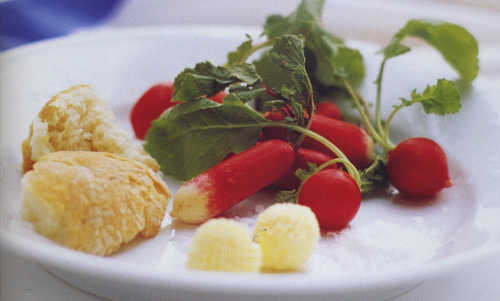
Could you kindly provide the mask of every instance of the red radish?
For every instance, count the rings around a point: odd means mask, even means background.
[[[262,132],[262,139],[279,139],[287,141],[288,133],[288,129],[281,127],[265,127]],[[282,108],[279,110],[266,112],[264,115],[265,118],[272,121],[283,121],[284,117],[289,115],[289,112],[287,108]],[[309,118],[309,114],[306,112],[304,112],[304,116],[306,119]]]
[[[387,170],[389,179],[393,186],[397,188],[401,194],[411,197],[427,197],[432,196],[441,190],[452,185],[449,176],[446,155],[440,146],[432,140],[424,137],[415,137],[404,140],[400,143],[392,150],[388,154]]]
[[[298,203],[310,207],[315,214],[321,228],[330,231],[339,230],[347,226],[357,213],[361,203],[361,192],[358,186],[352,177],[341,169],[324,169],[310,176],[302,185],[299,192]]]
[[[285,128],[281,127],[267,127],[262,130],[264,140],[265,139],[276,139],[287,140],[288,132],[289,130]],[[266,112],[264,115],[265,118],[272,121],[279,121],[283,120],[286,113],[282,111],[269,111],[271,112]]]
[[[338,147],[356,167],[361,169],[369,166],[374,159],[375,155],[373,148],[373,141],[369,135],[362,129],[352,124],[339,120],[329,118],[319,114],[313,114],[310,130],[326,138]],[[302,145],[302,146],[324,152],[328,154],[331,153],[324,145],[313,139],[306,136]]]
[[[317,151],[304,148],[298,148],[296,151],[294,164],[288,172],[273,185],[279,188],[289,190],[298,188],[301,182],[299,178],[294,173],[299,169],[308,169],[308,162],[319,166],[335,158],[324,153]],[[326,168],[337,168],[337,164],[331,164]]]
[[[334,103],[330,101],[322,101],[317,104],[316,109],[316,113],[328,117],[339,120],[342,120],[342,115],[340,110],[338,106]]]
[[[143,139],[151,125],[152,121],[160,116],[163,112],[165,110],[177,104],[177,102],[171,102],[171,99],[173,91],[173,85],[169,83],[160,83],[162,84],[157,84],[148,89],[139,99],[134,106],[130,115],[131,123],[134,131],[137,138]]]
[[[223,103],[223,100],[227,95],[228,94],[223,91],[221,91],[216,94],[210,97],[210,99],[214,101],[219,103]]]
[[[294,161],[294,151],[290,144],[281,140],[267,140],[238,154],[232,156],[182,185],[175,195],[171,215],[187,223],[197,224],[219,215],[231,207],[282,177],[290,168]]]
[[[172,83],[162,83],[154,85],[150,88],[138,99],[131,112],[130,118],[134,132],[137,138],[143,139],[151,125],[152,121],[159,117],[165,110],[177,104],[179,102],[172,102],[171,99],[174,89]],[[224,98],[227,94],[223,91],[222,91],[209,98],[219,103],[222,103]]]

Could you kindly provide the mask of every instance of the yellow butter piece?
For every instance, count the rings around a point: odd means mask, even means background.
[[[254,232],[254,240],[261,246],[262,254],[262,268],[270,270],[297,270],[301,269],[312,254],[317,246],[320,236],[320,231],[318,223],[314,214],[308,207],[295,204],[284,204],[276,204],[268,208],[259,215]]]
[[[210,220],[198,228],[193,238],[188,254],[187,267],[193,269],[220,271],[243,272],[255,272],[259,271],[261,264],[261,251],[259,245],[252,242],[250,233],[246,226],[242,224],[232,220],[220,218]]]

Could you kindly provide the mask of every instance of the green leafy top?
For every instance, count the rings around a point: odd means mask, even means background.
[[[286,98],[300,103],[304,105],[308,104],[311,87],[307,85],[309,80],[305,66],[304,45],[303,40],[293,35],[285,35],[276,39],[273,48],[269,51],[268,58],[265,62],[265,66],[258,66],[259,73],[267,87]]]
[[[227,68],[220,66],[215,66],[209,62],[203,62],[195,65],[195,68],[187,68],[176,76],[174,83],[174,93],[172,99],[174,101],[193,101],[205,97],[214,95],[218,92],[235,83],[242,82],[252,86],[261,80],[255,69],[255,66],[251,64],[239,64],[231,66]]]
[[[304,114],[303,110],[307,110],[310,115],[314,110],[313,88],[308,76],[305,64],[306,64],[304,52],[304,41],[299,36],[286,34],[279,37],[274,40],[273,48],[268,52],[264,59],[255,62],[256,68],[266,87],[272,90],[282,98],[286,100],[286,103],[292,111],[292,115],[296,117],[296,121],[300,125],[306,126],[307,122],[304,118]]]
[[[426,113],[432,113],[441,115],[457,113],[461,107],[459,91],[453,83],[444,79],[439,79],[435,85],[428,85],[424,91],[420,94],[414,90],[412,91],[410,100],[402,98],[402,105],[409,106],[416,102],[421,103]]]
[[[313,82],[318,82],[326,86],[342,86],[341,82],[335,70],[342,67],[345,70],[346,78],[353,82],[358,82],[363,78],[365,73],[363,59],[359,51],[346,46],[341,39],[326,31],[321,26],[321,18],[324,2],[324,0],[303,0],[300,4],[295,12],[286,17],[279,15],[272,15],[267,18],[264,27],[264,34],[270,39],[274,39],[285,34],[298,34],[304,36],[307,56],[309,76]]]
[[[167,114],[163,114],[160,118],[154,121],[146,137],[145,150],[157,160],[161,167],[161,171],[165,174],[174,176],[179,179],[184,180],[190,179],[221,161],[230,153],[238,153],[254,145],[257,141],[260,130],[259,123],[267,121],[263,116],[244,104],[233,94],[229,94],[224,100],[224,104],[220,104],[204,98],[194,101],[178,104]]]
[[[283,97],[281,101],[287,104],[298,113],[303,116],[302,106],[307,107],[312,98],[312,89],[305,69],[304,46],[303,40],[293,35],[284,35],[276,40],[270,52],[269,73],[258,75],[253,65],[241,63],[230,65],[229,67],[215,66],[207,62],[197,64],[194,68],[185,69],[176,79],[174,85],[176,100],[180,99],[185,100],[165,113],[158,119],[154,121],[146,137],[145,149],[160,163],[162,173],[184,180],[190,179],[224,159],[230,153],[238,153],[254,145],[262,128],[266,125],[273,124],[245,103],[259,98],[263,94],[267,94],[265,89],[260,86],[262,82],[267,86],[278,91]],[[204,97],[213,94],[229,86],[229,93],[224,99],[224,104],[219,104]],[[296,120],[291,123],[300,124],[301,120]]]
[[[478,45],[476,40],[473,35],[464,28],[455,24],[446,22],[423,20],[415,19],[407,22],[407,24],[394,35],[393,39],[389,45],[382,50],[386,60],[404,53],[410,50],[407,46],[401,44],[402,40],[407,37],[415,37],[423,40],[438,50],[442,55],[459,74],[464,79],[471,81],[477,76],[479,70],[478,61]]]
[[[236,50],[234,51],[229,52],[227,56],[227,61],[226,65],[229,66],[240,63],[244,63],[244,62],[249,55],[253,52],[252,41],[251,37],[247,34],[247,36],[246,34],[247,40],[240,44]]]
[[[439,79],[436,85],[428,86],[421,95],[413,90],[410,100],[401,97],[401,104],[395,106],[393,112],[392,111],[383,126],[381,115],[381,100],[382,82],[386,61],[392,58],[409,52],[410,48],[401,42],[407,37],[413,37],[421,39],[438,50],[448,63],[459,73],[460,77],[471,82],[477,75],[479,70],[478,61],[478,44],[474,37],[465,29],[458,25],[446,22],[412,19],[394,35],[391,42],[380,51],[384,54],[376,81],[377,89],[375,119],[375,128],[370,124],[365,124],[371,135],[384,150],[389,151],[394,147],[389,137],[389,125],[395,114],[402,108],[417,103],[421,103],[426,113],[432,113],[441,115],[454,113],[458,112],[461,106],[460,101],[460,95],[454,83],[444,79]]]

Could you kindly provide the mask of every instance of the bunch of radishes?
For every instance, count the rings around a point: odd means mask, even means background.
[[[400,109],[420,102],[426,113],[444,114],[455,113],[460,109],[460,94],[452,82],[441,79],[420,93],[414,90],[410,99],[402,98],[384,122],[380,114],[382,77],[386,61],[411,50],[400,42],[407,36],[419,37],[436,48],[464,79],[473,80],[477,74],[477,44],[471,34],[456,24],[411,20],[394,37],[390,44],[382,50],[384,56],[376,82],[377,94],[374,117],[370,113],[369,105],[350,83],[354,66],[359,65],[359,58],[354,51],[319,27],[322,4],[321,0],[303,0],[295,14],[285,17],[270,17],[266,23],[264,32],[270,40],[254,45],[250,38],[228,55],[228,64],[216,67],[207,62],[185,69],[176,79],[176,86],[184,90],[177,94],[192,98],[172,116],[161,113],[178,103],[171,100],[174,88],[172,84],[160,84],[152,87],[138,100],[131,113],[132,124],[138,138],[143,138],[153,119],[158,118],[156,130],[147,136],[153,140],[145,147],[158,161],[163,156],[169,156],[168,162],[176,163],[171,154],[150,145],[173,133],[164,132],[184,124],[190,126],[186,116],[196,112],[211,122],[223,122],[212,126],[197,125],[197,134],[209,135],[210,131],[225,129],[224,118],[231,116],[222,108],[235,109],[247,119],[230,129],[260,131],[258,142],[232,154],[228,150],[224,159],[183,184],[175,196],[172,215],[188,223],[200,223],[219,215],[232,206],[262,189],[271,186],[287,190],[277,195],[279,200],[292,201],[311,207],[323,230],[338,230],[348,225],[360,207],[362,192],[385,185],[387,179],[405,197],[419,199],[432,196],[451,185],[445,153],[437,143],[428,138],[412,137],[394,145],[389,136],[391,121]],[[360,115],[362,127],[342,120],[342,114],[333,101],[315,102],[314,97],[315,89],[327,85],[344,89]],[[271,51],[265,52],[259,62],[246,65],[246,61],[254,52],[273,46]],[[342,58],[325,56],[340,49],[349,54]],[[324,52],[330,44],[314,44],[324,38],[338,44]],[[180,153],[179,161],[199,160]],[[187,142],[176,135],[165,140]],[[305,68],[305,62],[314,61],[316,66]],[[256,103],[252,109],[246,103],[250,99]],[[460,49],[463,57],[457,58],[456,49]],[[284,78],[276,81],[272,73]],[[244,135],[254,137],[251,132]]]
[[[193,206],[176,206],[174,201],[174,210],[172,214],[189,223],[200,223],[219,215],[229,208],[267,186],[271,186],[289,190],[297,189],[298,203],[310,207],[316,215],[323,230],[340,230],[349,223],[358,211],[361,201],[361,191],[358,183],[334,161],[336,156],[317,140],[307,137],[301,146],[294,150],[287,140],[287,129],[282,127],[265,127],[262,133],[261,142],[246,151],[231,156],[183,185],[175,197],[183,202],[203,202],[203,212],[196,211]],[[388,171],[396,187],[408,196],[416,196],[431,195],[449,184],[445,153],[436,144],[425,138],[414,138],[401,143],[399,147],[389,153]],[[322,102],[317,112],[313,115],[310,130],[324,137],[337,146],[358,169],[366,168],[372,163],[375,157],[372,140],[363,129],[341,120],[329,117],[333,110],[335,117],[339,118],[339,108],[332,102]],[[170,98],[173,88],[170,83],[152,86],[138,101],[131,112],[131,121],[137,137],[141,139],[141,129],[148,128],[158,112],[162,112],[174,105]],[[297,170],[307,170],[311,163],[319,166],[319,170],[302,182],[296,175]],[[436,156],[440,161],[432,163],[430,167],[420,163],[414,168],[409,157],[418,160],[418,156],[432,160]],[[282,110],[264,113],[267,119],[278,121],[283,120],[285,114]],[[412,141],[417,141],[416,146],[404,147]],[[435,147],[430,150],[427,146],[430,142]],[[416,178],[418,182],[412,186]],[[182,199],[187,194],[187,199]]]

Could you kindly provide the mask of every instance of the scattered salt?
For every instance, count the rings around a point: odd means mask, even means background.
[[[364,272],[372,272],[410,265],[415,265],[430,259],[434,256],[441,245],[436,233],[420,230],[415,225],[406,227],[378,219],[369,224],[359,225],[355,224],[338,234],[330,233],[322,239],[315,253],[309,262],[308,269],[321,273],[341,272],[343,274],[347,272],[357,273]]]

